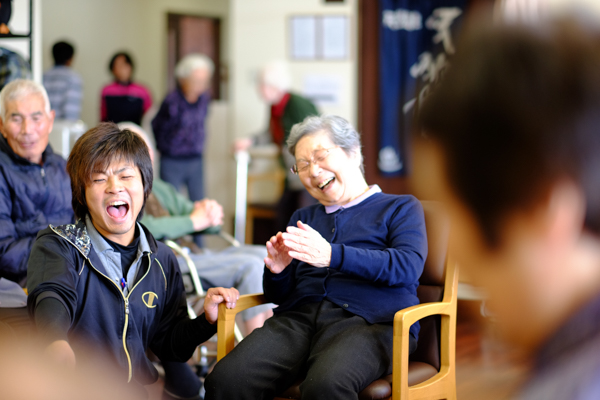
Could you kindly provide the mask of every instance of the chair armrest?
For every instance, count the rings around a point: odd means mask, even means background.
[[[456,339],[456,318],[458,275],[457,264],[451,260],[447,260],[443,299],[439,302],[423,303],[399,311],[394,315],[393,349],[393,373],[392,400],[405,399],[409,397],[408,374],[409,356],[408,352],[409,344],[409,328],[416,322],[428,316],[441,315],[440,354],[440,370],[437,375],[415,386],[415,388],[424,388],[433,380],[443,380],[455,383],[454,366]],[[431,395],[439,394],[431,391]]]
[[[226,308],[224,303],[219,304],[219,312],[218,317],[219,321],[222,319],[228,321],[235,317],[238,313],[244,310],[267,303],[263,293],[258,293],[256,294],[249,294],[240,296],[236,304],[235,308],[230,309]]]
[[[397,312],[394,317],[394,332],[398,331],[398,335],[405,330],[408,332],[408,328],[416,322],[426,317],[434,315],[449,315],[453,313],[454,306],[453,302],[445,302],[441,302],[423,303],[403,309]]]
[[[232,309],[227,309],[224,303],[219,304],[219,308],[217,326],[217,360],[219,360],[229,353],[234,348],[235,342],[234,325],[235,327],[235,318],[238,313],[246,309],[267,303],[264,294],[250,294],[241,296],[236,303],[236,307]]]

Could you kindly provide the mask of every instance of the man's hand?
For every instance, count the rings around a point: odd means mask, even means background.
[[[220,287],[215,288],[210,288],[207,292],[204,303],[205,317],[209,323],[213,324],[217,321],[218,315],[218,305],[224,302],[227,308],[234,308],[239,297],[239,293],[237,289],[233,288],[228,289]]]
[[[222,225],[223,223],[223,209],[221,205],[214,200],[208,199],[202,199],[204,200],[194,202],[194,209],[190,215],[193,225],[195,231],[201,231],[210,227]]]
[[[71,367],[75,367],[76,363],[75,355],[72,349],[67,341],[63,340],[56,340],[46,347],[44,353],[51,361],[63,366]]]
[[[331,245],[318,232],[308,225],[298,221],[298,228],[289,226],[288,225],[286,233],[282,233],[283,241],[283,245],[287,247],[288,251],[289,257],[305,262],[316,267],[329,267],[331,259]]]
[[[234,153],[241,151],[245,151],[250,147],[251,147],[253,143],[253,139],[251,138],[242,138],[234,141],[233,148]]]

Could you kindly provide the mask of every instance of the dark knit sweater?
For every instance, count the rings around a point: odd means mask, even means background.
[[[295,225],[299,219],[318,231],[332,246],[330,268],[316,268],[308,264],[295,260],[279,274],[274,274],[265,268],[263,285],[266,299],[279,305],[274,313],[280,313],[306,303],[319,302],[326,299],[340,306],[372,323],[384,323],[393,321],[394,315],[398,310],[418,304],[416,291],[427,254],[427,243],[424,217],[421,203],[412,196],[401,196],[377,193],[352,207],[327,214],[323,205],[316,205],[300,209],[293,214],[290,225]],[[417,337],[420,326],[416,324],[411,327],[411,332]]]

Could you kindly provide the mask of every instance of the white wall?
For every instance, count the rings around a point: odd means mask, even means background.
[[[84,94],[82,118],[88,126],[94,126],[99,120],[100,89],[113,78],[108,70],[108,63],[112,55],[119,50],[126,50],[131,53],[136,64],[134,79],[150,87],[155,104],[160,104],[166,92],[166,50],[167,12],[185,13],[218,17],[223,20],[223,43],[227,43],[227,18],[229,3],[225,0],[108,0],[100,1],[78,0],[43,0],[42,27],[43,36],[42,45],[44,70],[53,66],[51,47],[58,40],[66,40],[73,43],[77,49],[73,68],[82,75],[84,86]],[[223,55],[223,61],[227,60],[227,50]]]
[[[338,107],[324,107],[322,111],[341,115],[356,123],[356,95],[357,91],[356,50],[357,23],[356,0],[347,0],[342,4],[329,5],[320,0],[106,0],[102,1],[82,0],[43,0],[42,24],[44,69],[52,66],[51,47],[56,41],[64,39],[73,42],[77,50],[74,67],[84,78],[84,100],[82,118],[90,127],[99,121],[99,98],[101,87],[112,80],[106,64],[113,53],[122,49],[131,51],[136,63],[136,80],[147,85],[151,90],[155,103],[159,104],[166,92],[166,46],[167,12],[193,14],[220,17],[222,22],[222,62],[229,64],[230,79],[228,101],[213,102],[209,111],[205,174],[207,195],[219,201],[225,208],[227,232],[232,221],[235,201],[235,165],[230,149],[233,138],[245,136],[265,128],[268,111],[256,93],[255,73],[268,60],[287,58],[288,17],[297,14],[340,14],[349,16],[351,25],[351,59],[337,62],[291,62],[294,89],[300,92],[305,74],[339,75],[342,84],[343,98]]]
[[[293,90],[301,92],[305,74],[339,75],[342,85],[342,103],[335,107],[321,107],[321,111],[341,115],[356,124],[357,90],[356,44],[357,30],[357,0],[348,0],[343,3],[325,3],[321,0],[230,0],[231,67],[231,95],[232,133],[234,137],[242,137],[258,132],[267,126],[268,110],[257,94],[255,77],[261,66],[272,59],[288,59],[293,77]],[[351,44],[350,59],[343,61],[293,61],[288,58],[289,17],[293,15],[321,15],[323,14],[346,15],[350,17],[351,33]]]

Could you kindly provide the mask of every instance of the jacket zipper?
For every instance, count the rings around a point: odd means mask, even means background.
[[[127,297],[124,296],[122,291],[116,283],[111,279],[94,267],[90,259],[86,256],[84,256],[88,261],[93,269],[108,280],[116,286],[124,301],[125,307],[125,320],[122,337],[122,341],[124,350],[127,358],[128,366],[129,373],[127,383],[130,383],[133,375],[131,358],[127,348],[126,340],[126,336],[128,327],[129,311],[129,297],[133,291],[139,284],[148,274],[150,269],[151,264],[149,265],[148,269],[144,275],[129,292]],[[151,262],[151,256],[152,252],[148,252],[149,264]]]
[[[128,364],[129,374],[127,383],[131,382],[132,376],[132,366],[131,359],[129,353],[127,349],[126,340],[126,335],[128,326],[129,308],[129,297],[133,291],[139,284],[149,273],[152,261],[151,256],[152,252],[150,251],[148,255],[149,264],[148,269],[144,275],[129,292],[127,297],[124,296],[122,291],[116,283],[111,279],[94,267],[91,261],[72,241],[65,237],[59,234],[62,238],[66,240],[74,246],[84,257],[90,264],[91,267],[98,273],[109,281],[116,286],[124,301],[125,305],[125,321],[122,338],[123,346],[127,358]]]

